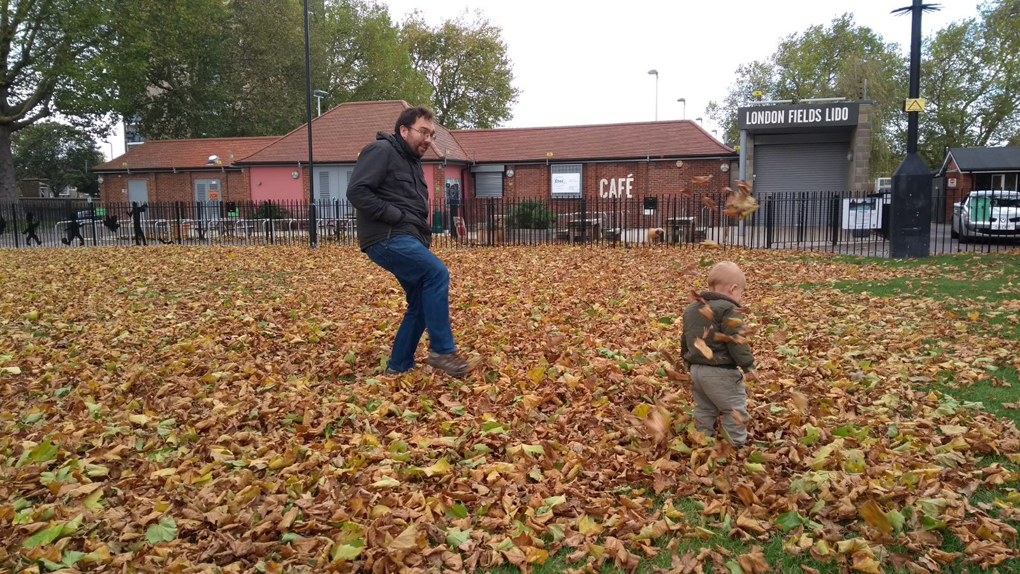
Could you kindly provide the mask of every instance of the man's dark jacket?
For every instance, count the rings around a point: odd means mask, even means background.
[[[429,248],[431,241],[431,230],[427,224],[428,208],[428,191],[420,160],[403,138],[396,134],[379,132],[375,141],[365,147],[359,156],[347,190],[347,198],[356,210],[359,244],[362,251],[377,243],[398,235],[412,236]]]

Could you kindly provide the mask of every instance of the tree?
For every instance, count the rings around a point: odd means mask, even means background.
[[[863,98],[865,82],[867,86],[867,99],[873,102],[871,172],[876,175],[891,174],[898,162],[893,137],[902,119],[899,108],[905,93],[905,62],[896,43],[887,43],[871,29],[854,23],[852,14],[845,14],[834,19],[828,27],[813,26],[801,33],[788,36],[768,59],[739,66],[736,72],[737,78],[722,103],[710,102],[706,114],[723,127],[725,140],[731,145],[738,143],[737,108],[758,99],[752,94],[756,91],[762,92],[761,100],[842,97],[854,100]]]
[[[126,33],[131,31],[129,19],[134,12],[130,0],[6,0],[0,8],[0,151],[0,201],[16,201],[15,176],[11,146],[13,134],[55,114],[97,136],[107,134],[109,128],[108,113],[117,111],[124,88],[131,86],[126,80],[139,70],[140,61]]]
[[[103,157],[90,133],[74,126],[52,122],[41,122],[17,132],[12,142],[15,171],[18,179],[31,178],[47,179],[52,193],[56,194],[68,187],[74,187],[80,192],[98,196],[99,188],[96,174],[90,171],[91,166],[102,163]]]
[[[921,95],[927,98],[926,113],[921,116],[919,135],[919,152],[930,166],[942,164],[946,147],[979,147],[1020,141],[1020,0],[1001,0],[980,6],[979,17],[950,24],[926,41],[921,80]]]
[[[327,4],[322,22],[318,29],[322,39],[318,44],[325,48],[325,76],[331,101],[365,101],[389,99],[402,99],[415,104],[425,104],[431,100],[432,89],[423,74],[414,69],[408,48],[401,42],[398,29],[391,20],[385,6],[367,3],[359,0],[345,0]]]
[[[493,128],[512,117],[512,108],[521,91],[512,85],[514,77],[506,45],[501,38],[501,29],[477,13],[474,21],[468,22],[465,14],[453,20],[449,20],[434,28],[429,27],[420,12],[413,12],[406,20],[401,30],[401,38],[410,53],[415,69],[423,73],[432,88],[432,102],[439,124],[451,129],[476,128]]]
[[[144,0],[150,3],[149,26],[155,30],[145,45],[150,58],[146,76],[147,93],[135,103],[142,132],[149,138],[280,135],[302,125],[306,119],[306,93],[303,6],[302,0],[180,0],[172,4],[158,0]],[[430,89],[423,76],[413,70],[407,49],[399,42],[398,31],[384,7],[361,0],[327,0],[310,5],[310,50],[313,88],[329,92],[324,105],[361,100],[401,99],[423,103],[429,101]],[[176,23],[172,28],[160,25],[168,20]]]
[[[228,6],[220,0],[181,0],[174,2],[155,0],[140,0],[136,10],[143,14],[141,27],[151,32],[137,37],[138,48],[144,52],[147,65],[138,82],[137,97],[131,104],[131,114],[148,137],[159,139],[203,137],[228,134],[232,99],[226,75],[230,62],[227,51],[230,26]]]

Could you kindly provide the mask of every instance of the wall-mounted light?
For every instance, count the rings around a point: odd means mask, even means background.
[[[101,185],[104,181],[104,178],[101,176],[100,175],[97,179],[97,183]]]
[[[506,171],[506,175],[509,179],[510,178],[514,177],[514,173],[515,173],[513,169],[509,169]]]
[[[847,156],[847,160],[849,161],[853,161],[853,152],[852,150],[848,152]]]
[[[729,164],[725,163],[724,163],[720,165],[720,168],[723,173],[724,173],[728,172],[730,168],[729,169]]]
[[[294,179],[298,179],[299,175],[299,171],[295,170],[293,172],[292,170],[291,177]]]

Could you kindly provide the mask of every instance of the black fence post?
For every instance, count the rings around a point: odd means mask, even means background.
[[[12,204],[11,208],[12,218],[12,223],[14,235],[15,246],[16,248],[20,247],[20,236],[21,232],[20,228],[18,224],[18,208],[17,204]]]
[[[184,243],[184,237],[182,224],[183,216],[183,209],[182,202],[178,201],[175,204],[175,214],[177,234],[177,240],[178,244],[183,245]]]
[[[765,244],[767,249],[771,249],[773,244],[774,226],[774,205],[773,207],[774,200],[770,195],[765,201],[766,228],[765,231]]]
[[[833,246],[838,245],[841,225],[841,198],[839,192],[834,192],[831,201],[831,241]]]
[[[92,230],[92,242],[94,247],[97,246],[97,236],[96,215],[96,211],[94,203],[89,203],[90,212],[89,217]]]

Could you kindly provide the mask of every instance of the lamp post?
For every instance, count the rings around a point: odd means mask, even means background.
[[[304,31],[306,75],[306,112],[308,140],[309,197],[309,235],[310,247],[315,248],[317,243],[316,229],[314,184],[315,180],[314,173],[312,127],[312,106],[311,101],[312,97],[309,40],[309,23],[308,0],[304,0]]]
[[[919,99],[919,88],[921,65],[921,29],[922,12],[938,9],[936,4],[925,4],[920,0],[913,0],[911,5],[894,11],[894,14],[911,14],[912,18],[909,85],[909,99],[905,102],[904,111],[908,114],[907,154],[893,176],[891,198],[890,233],[890,256],[894,258],[925,257],[930,256],[931,204],[932,200],[931,189],[932,175],[917,151],[918,129],[918,113],[923,110],[923,101]]]
[[[701,117],[699,117],[694,120],[700,124],[698,125],[702,125],[702,122],[703,118]]]
[[[648,71],[648,75],[654,75],[656,79],[655,98],[655,119],[657,122],[658,93],[658,84],[659,74],[656,69],[652,69]]]
[[[329,96],[329,93],[322,90],[314,90],[312,95],[316,98],[317,112],[317,117],[321,115],[321,98]]]
[[[680,98],[676,101],[683,104],[683,112],[682,119],[685,119],[686,113],[686,99],[684,98]]]

